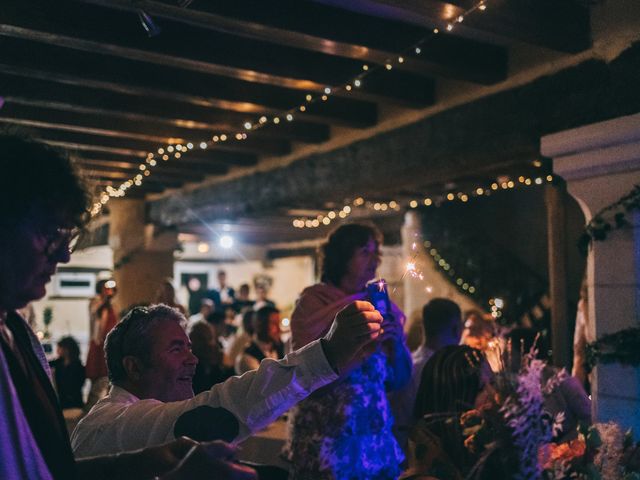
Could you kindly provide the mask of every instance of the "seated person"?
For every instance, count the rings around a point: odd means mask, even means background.
[[[57,358],[49,363],[53,370],[53,375],[61,409],[83,408],[84,404],[82,396],[82,388],[85,382],[85,369],[80,360],[80,350],[78,344],[72,336],[61,337],[57,344]]]
[[[391,392],[389,396],[395,421],[394,426],[394,433],[401,446],[405,449],[408,431],[415,422],[413,415],[414,406],[424,366],[434,353],[447,346],[459,344],[462,332],[461,308],[453,301],[443,298],[434,298],[423,306],[422,317],[424,336],[423,344],[412,354],[413,368],[411,379],[408,385],[398,392]]]
[[[108,336],[105,347],[110,380],[112,385],[109,395],[98,403],[78,425],[72,435],[71,441],[74,454],[80,458],[157,445],[182,435],[186,435],[197,440],[220,439],[239,441],[270,424],[292,406],[315,390],[337,379],[339,374],[345,374],[355,358],[372,350],[371,342],[378,339],[382,317],[369,302],[354,302],[338,313],[329,332],[323,337],[277,361],[268,359],[262,362],[258,370],[248,372],[241,377],[233,377],[194,397],[191,381],[198,361],[191,351],[190,341],[179,324],[185,317],[174,309],[163,305],[133,308]]]
[[[577,428],[579,423],[591,424],[591,402],[579,379],[573,376],[566,375],[559,385],[545,398],[545,409],[552,415],[564,411],[564,419],[562,423],[562,430],[559,435],[554,441],[562,443],[576,438],[578,433]],[[510,332],[506,339],[511,343],[510,352],[506,352],[504,362],[506,367],[514,373],[519,371],[524,355],[529,353],[534,346],[535,350],[535,358],[542,360],[548,360],[548,349],[544,340],[539,337],[534,329],[518,328]],[[559,369],[547,364],[542,373],[541,383],[545,384],[552,376],[558,373]]]
[[[419,420],[410,435],[408,460],[409,468],[401,478],[408,479],[436,478],[441,479],[463,479],[477,459],[464,446],[459,418],[461,414],[475,408],[480,408],[489,401],[492,390],[490,382],[492,377],[491,369],[480,351],[466,346],[447,346],[436,352],[424,366],[421,381],[416,400],[414,414]]]
[[[284,346],[280,337],[280,313],[276,308],[270,307],[263,307],[255,313],[253,318],[254,324],[254,333],[251,341],[242,354],[237,357],[236,364],[236,373],[242,374],[248,371],[257,369],[264,358],[279,359],[284,356]]]

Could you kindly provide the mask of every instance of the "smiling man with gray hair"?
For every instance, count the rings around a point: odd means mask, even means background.
[[[338,313],[330,330],[324,337],[290,354],[280,361],[265,359],[258,369],[228,380],[194,396],[191,384],[197,362],[184,329],[180,326],[184,319],[181,313],[165,305],[133,308],[107,337],[105,348],[112,387],[107,397],[100,401],[78,425],[72,435],[72,447],[77,458],[81,458],[156,445],[183,435],[202,441],[212,440],[238,441],[267,426],[295,404],[317,389],[334,381],[354,363],[362,360],[379,335],[382,318],[369,302],[354,302]]]

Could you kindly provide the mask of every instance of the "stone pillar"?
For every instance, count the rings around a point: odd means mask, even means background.
[[[640,181],[640,113],[543,137],[541,143],[542,154],[553,159],[555,173],[566,179],[569,193],[578,200],[588,222],[604,208],[613,203],[626,194]],[[598,338],[605,334],[613,333],[625,328],[638,326],[639,320],[638,309],[640,298],[639,271],[640,234],[638,218],[627,218],[633,222],[633,229],[611,231],[605,241],[593,243],[588,254],[587,267],[589,329],[592,338]],[[635,432],[640,430],[640,368],[611,364],[596,366],[593,376],[592,394],[594,418],[598,421],[614,420],[626,427],[633,427]]]
[[[110,211],[110,230],[109,243],[113,251],[114,263],[114,277],[118,286],[118,293],[114,300],[117,313],[135,304],[154,302],[156,291],[163,279],[173,276],[173,255],[177,245],[177,235],[175,231],[159,233],[152,225],[145,225],[145,203],[143,199],[114,199],[109,203]]]

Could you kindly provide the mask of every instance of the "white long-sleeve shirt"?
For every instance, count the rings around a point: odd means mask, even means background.
[[[337,376],[325,357],[320,341],[316,341],[301,349],[295,351],[279,361],[264,359],[257,370],[250,371],[239,377],[233,377],[188,400],[166,403],[153,399],[142,400],[121,387],[113,386],[107,396],[95,405],[86,417],[78,423],[71,437],[72,447],[76,458],[117,453],[161,444],[174,439],[174,424],[182,414],[200,406],[221,407],[232,413],[239,423],[239,432],[234,441],[239,441],[267,426],[294,405],[315,390],[336,380]]]

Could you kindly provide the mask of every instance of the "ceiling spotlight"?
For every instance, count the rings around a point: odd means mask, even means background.
[[[149,15],[142,9],[138,9],[137,13],[142,26],[146,32],[149,37],[154,37],[160,34],[161,30],[159,26],[154,22],[153,18]]]
[[[219,244],[222,248],[227,249],[233,248],[234,240],[230,235],[222,235],[219,240]]]

